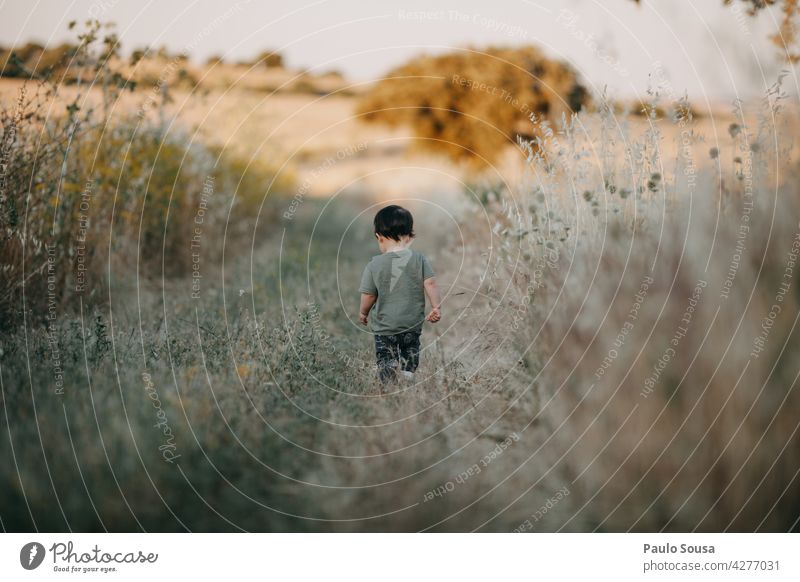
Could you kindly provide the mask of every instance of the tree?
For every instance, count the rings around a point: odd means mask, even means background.
[[[769,6],[780,4],[783,15],[780,27],[777,33],[770,36],[770,40],[777,46],[788,62],[793,63],[800,61],[800,40],[797,33],[798,21],[800,13],[800,0],[738,0],[738,5],[747,5],[747,11],[752,17]],[[722,0],[724,5],[736,4],[736,0]],[[640,0],[632,0],[637,3],[641,3]]]
[[[533,46],[513,49],[491,48],[484,51],[465,49],[436,57],[421,56],[393,70],[363,97],[357,111],[367,120],[393,125],[410,125],[419,139],[415,145],[420,148],[446,154],[454,160],[464,160],[479,165],[496,160],[506,145],[515,143],[518,136],[529,137],[531,114],[545,115],[558,120],[562,114],[578,110],[588,102],[588,92],[578,80],[576,72],[567,64],[549,59]]]

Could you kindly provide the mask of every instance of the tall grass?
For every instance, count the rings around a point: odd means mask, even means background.
[[[558,511],[535,525],[538,530],[684,530],[784,531],[798,527],[800,493],[797,377],[800,370],[792,354],[797,344],[798,286],[796,261],[800,243],[800,210],[796,196],[797,167],[786,165],[789,136],[779,81],[770,91],[759,109],[746,117],[738,107],[725,139],[711,144],[695,133],[683,103],[674,103],[672,119],[652,119],[643,136],[627,134],[605,107],[595,118],[575,118],[555,132],[542,128],[552,141],[528,152],[533,176],[520,193],[505,200],[500,209],[498,276],[492,298],[512,312],[521,301],[531,304],[516,331],[507,333],[529,373],[529,389],[537,394],[542,405],[533,418],[544,426],[548,445],[540,454],[546,470],[558,474],[571,492]],[[667,157],[661,128],[670,122],[678,125],[677,156]],[[733,154],[726,161],[719,151]]]
[[[40,323],[48,305],[75,307],[82,296],[92,296],[94,305],[108,283],[107,270],[129,272],[141,265],[150,277],[189,275],[192,269],[190,241],[201,221],[204,239],[214,241],[204,249],[206,259],[214,259],[224,236],[244,235],[241,228],[226,229],[226,222],[236,224],[259,208],[266,197],[290,186],[285,176],[279,176],[264,162],[247,163],[221,149],[198,143],[186,129],[143,96],[138,111],[120,104],[123,93],[135,87],[109,65],[116,50],[116,36],[101,36],[101,26],[95,22],[80,36],[73,55],[60,77],[49,76],[31,79],[21,87],[16,102],[0,108],[3,166],[0,194],[0,258],[3,268],[0,284],[0,325],[16,326],[26,317]],[[260,216],[267,222],[276,221],[276,207],[268,203]],[[72,80],[69,89],[63,84],[66,77]]]

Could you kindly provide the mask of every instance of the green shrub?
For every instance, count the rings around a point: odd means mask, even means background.
[[[106,45],[93,35],[99,25],[95,25],[85,34],[76,58],[84,68],[89,62],[102,92],[102,108],[77,98],[61,106],[60,87],[54,80],[23,87],[16,103],[0,110],[1,146],[4,161],[0,197],[0,256],[3,266],[0,295],[0,323],[11,326],[21,321],[26,311],[35,321],[44,318],[46,305],[75,306],[82,296],[98,303],[111,264],[128,272],[141,268],[150,277],[184,276],[191,271],[192,237],[202,235],[204,260],[210,261],[219,256],[228,220],[234,226],[226,230],[229,237],[241,236],[248,229],[246,224],[261,201],[269,198],[261,217],[265,223],[276,219],[277,211],[271,209],[275,195],[290,185],[285,175],[275,181],[275,173],[264,163],[247,164],[228,153],[193,141],[181,128],[170,128],[148,115],[110,114],[123,88],[102,82],[117,75],[108,65]]]

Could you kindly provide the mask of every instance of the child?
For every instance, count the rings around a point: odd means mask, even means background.
[[[424,255],[409,248],[414,236],[412,215],[408,210],[396,205],[391,205],[379,210],[374,219],[374,231],[382,254],[372,258],[364,270],[360,287],[361,296],[360,321],[364,326],[370,321],[370,329],[374,333],[377,364],[379,377],[382,382],[396,379],[398,370],[408,379],[412,379],[419,362],[420,336],[424,319],[434,324],[441,319],[440,305],[441,301],[433,270]],[[425,296],[433,309],[425,316]]]

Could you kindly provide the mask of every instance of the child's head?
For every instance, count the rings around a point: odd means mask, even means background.
[[[374,222],[374,227],[375,233],[379,240],[382,238],[389,239],[396,241],[406,240],[414,237],[413,226],[413,217],[409,211],[397,205],[390,205],[382,209],[375,215]]]

